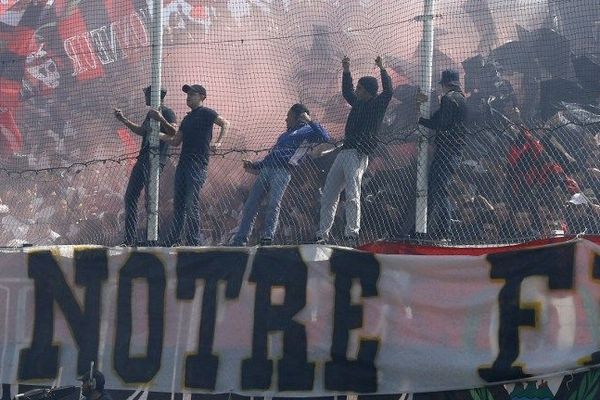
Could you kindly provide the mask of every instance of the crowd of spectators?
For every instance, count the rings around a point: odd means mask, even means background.
[[[600,234],[600,112],[597,108],[600,91],[600,66],[594,54],[580,54],[571,60],[555,59],[556,63],[572,62],[572,76],[557,76],[550,59],[532,62],[526,75],[491,57],[492,51],[463,61],[461,75],[473,117],[461,164],[451,181],[452,227],[449,239],[455,244],[481,244],[500,243],[579,233]],[[117,136],[103,136],[102,147],[98,145],[97,131],[104,129],[105,121],[88,101],[58,90],[50,96],[27,99],[19,124],[25,141],[22,152],[3,162],[0,177],[0,246],[90,243],[112,245],[120,243],[123,235],[123,195],[128,174],[137,149],[128,154]],[[388,109],[381,134],[381,142],[364,177],[362,197],[363,210],[361,242],[414,237],[416,147],[421,131],[416,130],[416,115],[413,100],[416,86],[408,78],[396,84],[394,97]],[[277,17],[288,7],[288,2],[228,1],[206,6],[201,2],[176,0],[165,4],[167,46],[197,39],[214,29],[234,30],[247,23],[267,24],[261,28],[278,29]],[[202,233],[205,245],[223,245],[229,242],[237,227],[249,186],[240,161],[244,154],[235,151],[211,162],[211,171],[228,170],[226,178],[208,185],[202,192]],[[310,161],[296,169],[282,204],[280,227],[274,243],[303,243],[313,239],[324,179],[336,153]],[[161,177],[160,221],[169,221],[172,211],[172,180],[176,158],[174,154]],[[328,93],[328,100],[315,107],[324,126],[344,119],[340,93]],[[546,88],[560,86],[567,82],[576,93],[567,97]],[[343,214],[338,212],[332,237],[342,237]],[[243,138],[230,139],[228,149],[242,149]],[[390,67],[396,75],[403,75],[405,66],[391,61]],[[592,78],[579,67],[587,62]],[[334,52],[322,47],[318,51],[332,57]],[[514,152],[525,156],[511,157]]]

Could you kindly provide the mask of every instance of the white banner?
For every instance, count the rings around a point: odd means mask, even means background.
[[[106,388],[131,389],[140,387],[157,392],[233,392],[248,395],[319,396],[340,393],[394,393],[442,391],[478,387],[496,382],[562,374],[599,362],[600,246],[582,239],[572,242],[482,256],[436,256],[380,255],[323,246],[191,249],[136,249],[84,247],[37,248],[0,254],[0,378],[3,383],[52,384],[61,374],[63,384],[75,384],[75,377],[89,369],[92,360],[106,376]]]

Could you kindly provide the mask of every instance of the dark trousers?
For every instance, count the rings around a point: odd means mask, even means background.
[[[187,222],[187,233],[185,239],[186,244],[193,246],[200,245],[200,195],[199,193],[207,178],[207,166],[203,163],[193,158],[181,158],[177,166],[175,176],[174,210],[173,217],[173,223],[167,241],[168,246],[181,243],[181,234],[184,227],[184,223]]]
[[[434,238],[440,239],[447,238],[450,232],[451,216],[451,206],[448,187],[453,174],[460,161],[460,155],[456,152],[446,152],[436,149],[430,168],[428,176],[428,233]]]
[[[138,159],[134,165],[130,175],[124,199],[125,207],[125,243],[129,245],[133,245],[137,243],[137,234],[136,230],[137,222],[137,204],[142,190],[148,185],[149,171],[149,162],[146,160],[142,160]],[[148,204],[147,197],[146,195],[146,209]]]
[[[137,242],[137,204],[142,190],[149,187],[150,161],[146,158],[140,158],[135,163],[131,172],[124,198],[125,208],[125,243],[129,245],[135,245]],[[146,212],[148,212],[148,197],[146,191],[145,202]],[[164,165],[161,163],[160,167],[162,171]]]

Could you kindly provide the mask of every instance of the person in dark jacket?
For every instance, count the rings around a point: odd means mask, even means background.
[[[419,118],[418,124],[435,131],[434,142],[435,148],[428,176],[428,233],[435,239],[446,239],[449,233],[451,218],[451,209],[448,191],[449,182],[460,159],[461,151],[464,145],[466,131],[465,124],[467,117],[467,110],[465,96],[461,89],[458,72],[451,70],[444,70],[439,83],[442,87],[442,95],[439,109],[429,118]],[[421,93],[416,97],[419,103],[427,101],[427,96]]]
[[[345,241],[353,244],[357,242],[360,228],[360,201],[362,177],[368,166],[368,158],[376,146],[378,132],[388,105],[393,95],[393,88],[391,79],[383,65],[381,57],[376,58],[375,63],[380,70],[383,89],[382,93],[378,94],[378,82],[376,78],[371,76],[365,76],[359,79],[355,91],[350,70],[350,62],[347,56],[342,61],[343,72],[342,79],[342,93],[345,99],[352,108],[347,118],[343,148],[336,158],[328,173],[323,191],[321,202],[319,228],[316,239],[316,243],[325,243],[332,228],[341,192],[345,189],[346,205],[346,225],[344,233]]]
[[[175,133],[176,116],[173,110],[163,104],[167,91],[161,88],[161,104],[158,110],[150,109],[141,125],[137,125],[125,117],[120,109],[115,109],[114,112],[116,119],[123,123],[129,130],[143,138],[140,151],[137,160],[132,169],[124,198],[125,206],[125,239],[123,244],[127,246],[134,246],[138,244],[136,228],[137,222],[137,203],[143,188],[148,188],[150,172],[150,136],[152,131],[151,124],[152,119],[159,121],[161,125],[160,130],[164,133]],[[161,170],[167,162],[168,152],[168,144],[161,140],[159,145],[160,163]],[[146,105],[151,106],[151,86],[144,88]],[[146,196],[146,207],[148,207],[148,196]]]

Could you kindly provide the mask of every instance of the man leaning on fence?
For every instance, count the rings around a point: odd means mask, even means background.
[[[167,91],[161,88],[161,104],[158,110],[150,109],[145,119],[141,125],[135,124],[125,117],[120,109],[114,109],[114,116],[134,133],[143,137],[143,139],[137,160],[132,169],[126,191],[124,200],[125,204],[125,239],[123,244],[127,246],[133,246],[137,245],[137,233],[136,229],[137,221],[137,203],[142,190],[148,187],[150,172],[150,150],[151,120],[154,119],[160,122],[160,130],[164,133],[175,134],[176,130],[175,126],[176,120],[176,116],[173,110],[163,104]],[[159,147],[160,161],[160,168],[162,169],[166,163],[168,154],[168,146],[164,141],[160,141]],[[151,86],[144,88],[146,105],[151,106]],[[148,197],[146,194],[146,208],[148,205]]]
[[[451,209],[448,190],[449,183],[456,167],[460,161],[461,151],[464,145],[466,131],[465,124],[467,116],[467,110],[465,96],[461,89],[458,72],[451,70],[444,70],[439,83],[442,87],[442,96],[440,102],[440,108],[429,118],[419,118],[418,124],[435,131],[434,141],[435,147],[431,164],[428,175],[428,232],[432,239],[441,240],[448,238],[451,220]],[[424,93],[417,93],[417,103],[427,102],[428,98]]]
[[[319,226],[315,242],[321,244],[327,242],[334,220],[341,192],[345,189],[346,205],[346,224],[344,234],[344,242],[349,245],[357,244],[360,227],[360,201],[362,177],[368,166],[368,157],[373,151],[377,144],[377,134],[388,105],[393,95],[393,88],[391,79],[383,65],[381,57],[376,58],[375,63],[380,70],[383,89],[382,93],[378,94],[378,82],[375,77],[367,76],[360,78],[354,90],[350,68],[350,59],[345,56],[342,62],[343,71],[342,80],[342,93],[345,99],[351,107],[346,124],[343,148],[337,156],[328,173],[322,195]]]
[[[287,130],[280,135],[275,145],[264,159],[258,162],[251,162],[244,159],[244,167],[247,171],[258,174],[257,178],[244,205],[241,221],[237,231],[232,241],[232,245],[241,246],[246,244],[263,197],[267,195],[267,202],[260,243],[262,245],[268,245],[272,243],[277,226],[281,203],[283,196],[291,178],[291,171],[309,151],[317,150],[316,143],[330,141],[330,135],[321,125],[313,121],[310,116],[310,112],[304,105],[297,103],[290,108],[286,117]]]
[[[199,84],[189,85],[185,84],[182,88],[183,92],[187,94],[186,103],[191,111],[184,117],[176,134],[172,136],[161,134],[161,139],[175,146],[182,145],[181,152],[175,175],[174,209],[172,226],[164,246],[174,246],[180,244],[184,222],[187,222],[187,227],[186,243],[191,246],[200,245],[200,191],[206,180],[208,172],[209,153],[219,148],[229,128],[229,122],[223,118],[215,111],[203,105],[207,93],[205,88]],[[213,125],[217,125],[221,128],[217,140],[211,145]]]

